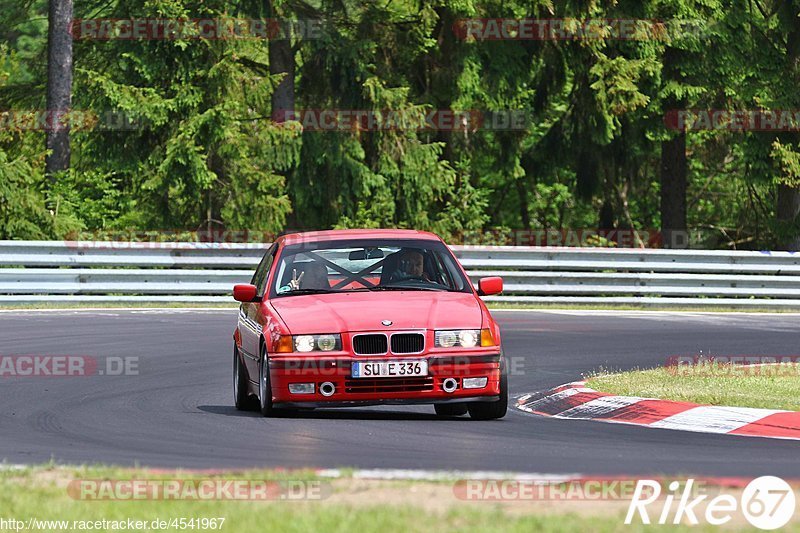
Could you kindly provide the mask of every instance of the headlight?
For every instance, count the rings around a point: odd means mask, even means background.
[[[294,348],[296,352],[326,351],[341,350],[341,334],[321,334],[319,335],[299,335],[293,337],[294,343]]]
[[[438,347],[450,348],[455,346],[467,348],[471,348],[477,346],[481,334],[479,329],[473,330],[447,330],[435,332],[435,346]]]
[[[462,347],[474,347],[478,342],[479,330],[464,330],[459,333],[459,342]]]
[[[329,351],[334,350],[337,344],[336,337],[333,335],[320,335],[317,339],[317,345],[320,350],[325,351]]]
[[[458,341],[458,337],[456,332],[450,331],[437,331],[436,334],[435,345],[441,347],[451,347],[455,346]]]
[[[309,352],[313,350],[315,346],[315,341],[314,336],[308,335],[295,336],[295,347],[296,351],[301,352]]]

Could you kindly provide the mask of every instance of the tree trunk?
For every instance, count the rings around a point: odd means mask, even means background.
[[[796,188],[780,183],[777,187],[777,197],[776,216],[779,221],[785,223],[785,227],[793,227],[792,224],[800,213],[800,190]],[[800,236],[795,234],[787,236],[782,245],[782,249],[789,251],[800,251]]]
[[[295,106],[295,69],[294,50],[292,44],[291,24],[280,24],[281,33],[277,38],[269,39],[269,67],[271,75],[285,74],[274,91],[271,98],[273,119],[280,122],[287,119],[287,113],[293,113]],[[272,0],[266,0],[266,9],[270,18],[280,19],[278,12],[274,9]]]
[[[797,9],[794,2],[786,1],[778,12],[782,23],[787,30],[786,51],[786,76],[796,84],[800,81],[800,22],[797,16]],[[800,210],[800,189],[784,184],[778,184],[777,189],[776,217],[781,227],[790,228],[796,228],[796,219]],[[788,251],[800,251],[800,235],[795,231],[786,236],[781,248]],[[799,135],[791,132],[784,137],[791,139],[794,149],[800,145],[798,141]],[[799,101],[795,99],[788,107],[796,108]]]
[[[685,131],[681,131],[672,138],[661,142],[661,196],[660,200],[661,216],[661,229],[664,248],[684,248],[688,245],[686,241],[687,237],[686,204],[687,178],[686,137]]]
[[[293,118],[295,109],[295,62],[292,38],[291,24],[283,24],[282,14],[275,8],[273,0],[263,0],[262,6],[268,18],[274,19],[279,22],[280,34],[275,38],[270,38],[268,43],[269,71],[271,75],[284,74],[271,96],[271,115],[274,122],[281,123]],[[290,196],[293,207],[287,217],[285,228],[299,229],[307,227],[307,221],[302,222],[296,208],[296,196],[290,192]],[[292,191],[293,187],[292,182],[296,175],[291,169],[285,172],[287,190]]]
[[[48,50],[48,76],[46,102],[50,125],[46,135],[46,147],[49,153],[46,157],[46,173],[51,188],[55,179],[55,173],[69,169],[70,163],[70,142],[68,121],[61,118],[71,108],[72,84],[72,40],[71,27],[73,15],[73,0],[50,0],[49,11]]]
[[[519,210],[523,229],[530,230],[531,228],[530,214],[528,208],[528,184],[527,180],[521,179],[516,179],[515,183],[517,190],[519,201]]]
[[[661,142],[661,148],[660,185],[661,185],[660,200],[662,244],[664,248],[684,248],[688,246],[686,197],[687,193],[687,176],[686,135],[685,131],[679,131],[671,138]],[[664,55],[663,69],[665,76],[665,83],[669,81],[681,81],[679,51],[672,48],[667,48]],[[686,101],[669,97],[664,102],[664,112],[674,109],[683,109],[686,105]]]

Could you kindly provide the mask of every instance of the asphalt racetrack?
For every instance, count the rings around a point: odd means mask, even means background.
[[[508,471],[534,473],[642,476],[646,474],[756,477],[768,474],[800,479],[800,442],[662,430],[587,421],[548,419],[511,410],[503,421],[474,422],[468,418],[437,419],[431,406],[388,406],[347,409],[320,409],[290,418],[265,419],[255,413],[240,413],[234,409],[231,383],[232,337],[237,310],[161,310],[12,311],[0,313],[0,355],[58,355],[137,358],[138,375],[65,377],[0,377],[0,459],[8,463],[110,464],[211,469],[254,467],[338,467]],[[502,327],[505,351],[514,366],[510,381],[512,398],[575,380],[583,373],[601,368],[622,369],[663,365],[669,356],[703,353],[717,355],[793,355],[799,352],[798,314],[703,314],[699,313],[495,311]]]

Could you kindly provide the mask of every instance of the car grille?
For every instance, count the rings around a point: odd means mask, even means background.
[[[415,377],[413,378],[389,378],[367,379],[353,379],[345,380],[345,393],[382,393],[405,392],[427,392],[433,390],[433,377]]]
[[[387,338],[384,334],[369,334],[367,335],[357,335],[353,337],[353,348],[355,354],[362,355],[368,355],[383,354],[388,351]]]
[[[423,351],[424,347],[424,336],[419,333],[403,333],[391,335],[391,349],[392,353],[398,354],[419,353]]]

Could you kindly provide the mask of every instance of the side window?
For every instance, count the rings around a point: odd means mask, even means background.
[[[257,294],[263,295],[268,275],[274,259],[276,247],[273,245],[267,252],[257,268],[252,280],[251,283],[257,287]]]

